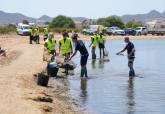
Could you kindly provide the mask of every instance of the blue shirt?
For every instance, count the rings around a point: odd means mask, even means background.
[[[130,54],[134,48],[134,44],[132,42],[128,42],[128,43],[125,48],[127,50],[127,54]],[[135,53],[132,53],[130,57],[135,57]]]
[[[78,40],[75,46],[75,50],[81,52],[79,53],[83,56],[88,56],[89,54],[84,44],[81,40]]]

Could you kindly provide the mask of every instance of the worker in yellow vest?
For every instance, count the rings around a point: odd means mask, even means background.
[[[48,28],[49,27],[44,27],[44,41],[47,40],[49,31]]]
[[[47,54],[52,55],[52,61],[56,55],[56,49],[55,51],[56,45],[56,40],[52,39],[54,38],[54,34],[53,33],[49,33],[48,38],[45,42],[44,45],[45,48],[44,49],[49,53]]]
[[[71,38],[69,38],[69,36],[67,32],[65,32],[62,34],[63,38],[59,41],[59,53],[64,56],[66,60],[70,58],[70,54],[73,52],[72,47]]]
[[[97,33],[92,33],[91,38],[91,43],[89,47],[93,46],[92,47],[92,59],[96,59],[96,54],[97,40]]]
[[[34,35],[36,43],[36,44],[40,44],[39,40],[40,42],[39,31],[39,27],[36,27],[35,29],[35,33],[34,34],[36,35]]]
[[[97,35],[98,37],[97,36],[98,40],[97,39],[98,43],[100,52],[100,59],[102,56],[102,51],[103,53],[103,59],[105,55],[105,38],[102,32],[101,32]]]
[[[32,27],[31,29],[30,27],[29,32],[29,43],[32,44],[34,32]]]

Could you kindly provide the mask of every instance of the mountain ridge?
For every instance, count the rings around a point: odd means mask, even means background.
[[[49,16],[45,15],[40,16],[42,17],[37,18],[29,17],[20,13],[7,13],[3,11],[0,11],[0,22],[1,26],[3,24],[15,24],[21,22],[23,21],[21,20],[26,20],[34,22],[40,21],[45,22],[51,22],[53,18]],[[126,23],[130,21],[139,21],[144,22],[157,19],[164,20],[165,20],[165,11],[161,13],[156,10],[153,10],[148,13],[142,14],[140,14],[131,15],[127,14],[122,16],[120,16],[123,21],[124,22]],[[89,20],[89,18],[83,17],[72,17],[73,20],[77,22],[83,22],[85,20]]]

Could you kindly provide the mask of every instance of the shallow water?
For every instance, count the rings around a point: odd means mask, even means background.
[[[75,75],[69,77],[70,94],[79,100],[80,104],[85,107],[86,110],[90,110],[95,114],[165,114],[165,66],[164,68],[165,62],[164,60],[165,56],[164,48],[165,50],[165,40],[135,40],[131,41],[135,44],[136,52],[136,57],[134,65],[136,76],[135,78],[129,78],[128,74],[129,70],[127,66],[127,56],[118,56],[114,54],[121,50],[125,45],[124,41],[115,40],[105,42],[109,52],[110,62],[104,62],[99,60],[93,61],[90,58],[88,61],[88,74],[91,79],[85,80],[87,79],[80,79],[79,55],[76,56],[74,60],[78,65],[75,71]],[[89,42],[85,42],[86,45],[88,48]],[[99,54],[97,51],[97,55]]]

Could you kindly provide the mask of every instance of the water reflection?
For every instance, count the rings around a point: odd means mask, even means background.
[[[104,60],[103,59],[99,59],[98,66],[101,70],[102,69],[104,68]]]
[[[92,68],[95,69],[96,69],[96,60],[92,60]]]
[[[127,104],[128,109],[127,110],[127,114],[134,114],[135,110],[135,103],[134,99],[135,101],[134,92],[134,77],[129,77],[128,83],[127,94],[128,101]]]
[[[83,104],[85,104],[87,100],[87,79],[83,78],[82,78],[80,82],[80,87],[81,91],[80,96]]]

